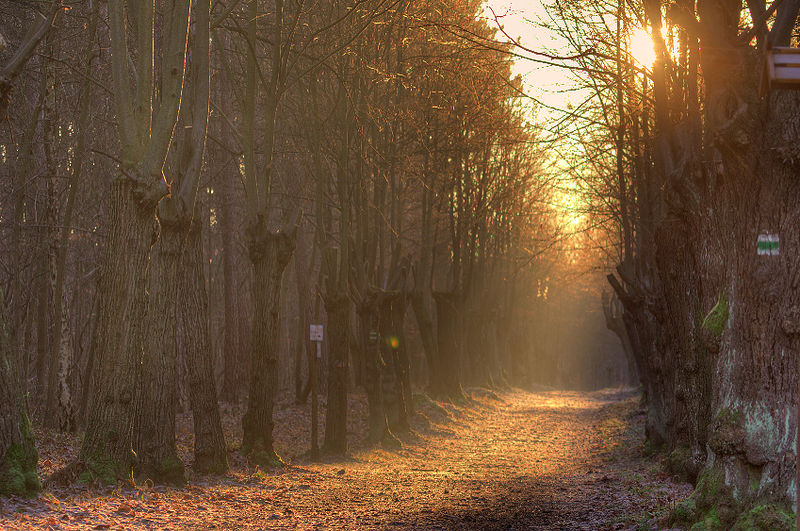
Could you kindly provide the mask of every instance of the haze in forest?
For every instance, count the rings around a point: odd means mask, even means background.
[[[799,0],[716,2],[709,0],[555,0],[536,3],[501,0],[199,0],[85,1],[28,0],[0,5],[0,526],[106,526],[160,522],[188,500],[177,525],[260,526],[261,511],[278,527],[474,527],[788,529],[796,525],[800,277]]]

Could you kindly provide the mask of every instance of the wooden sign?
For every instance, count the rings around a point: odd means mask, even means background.
[[[766,51],[765,61],[760,88],[760,92],[762,96],[769,90],[774,89],[787,89],[800,90],[800,49],[788,47],[774,47]]]
[[[311,324],[310,327],[310,340],[313,341],[319,342],[323,341],[323,325],[319,325]]]

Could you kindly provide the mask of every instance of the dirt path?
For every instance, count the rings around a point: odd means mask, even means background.
[[[356,447],[348,460],[311,464],[298,456],[285,470],[266,474],[242,462],[234,463],[234,470],[222,478],[197,478],[181,489],[155,487],[53,490],[34,500],[0,500],[0,528],[107,529],[310,529],[626,529],[650,522],[688,491],[686,487],[670,483],[651,462],[640,457],[641,414],[637,412],[635,396],[624,392],[512,392],[499,394],[475,390],[471,402],[460,407],[417,399],[421,414],[414,419],[414,433],[405,438],[403,449],[394,452]],[[281,416],[296,418],[288,407]],[[292,443],[292,437],[285,437],[282,444]],[[363,427],[354,421],[353,432]]]

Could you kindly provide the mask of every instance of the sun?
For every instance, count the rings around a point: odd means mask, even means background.
[[[641,28],[636,28],[631,33],[629,40],[629,52],[633,59],[642,66],[649,67],[655,62],[656,57],[653,40],[648,32]]]

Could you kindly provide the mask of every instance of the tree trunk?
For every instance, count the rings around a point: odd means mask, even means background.
[[[93,398],[88,415],[86,433],[80,452],[80,460],[86,479],[96,478],[105,483],[113,483],[118,479],[129,478],[134,460],[131,450],[134,403],[145,336],[151,332],[144,327],[147,308],[146,280],[148,257],[154,234],[155,202],[147,199],[148,194],[130,179],[118,177],[111,183],[110,222],[99,286],[100,302],[96,334],[98,363]]]
[[[193,222],[186,238],[181,260],[179,280],[178,310],[180,341],[189,376],[189,397],[193,415],[195,443],[194,452],[194,469],[202,473],[223,474],[228,468],[226,445],[222,428],[214,378],[212,357],[208,334],[208,302],[204,274],[201,224]]]
[[[304,391],[303,370],[303,358],[308,359],[309,349],[309,327],[308,280],[306,276],[307,271],[301,258],[301,252],[295,253],[295,271],[297,294],[297,306],[298,324],[297,339],[294,351],[294,368],[295,404],[304,404],[307,395]]]
[[[283,463],[273,448],[273,414],[274,400],[277,389],[277,376],[280,293],[283,272],[291,258],[295,244],[295,235],[268,232],[264,218],[259,218],[257,222],[249,227],[246,234],[249,256],[254,269],[253,288],[254,313],[252,325],[251,372],[247,411],[243,419],[243,450],[262,466],[277,466]]]
[[[488,379],[490,387],[495,388],[502,385],[503,381],[498,342],[497,319],[498,311],[491,311],[490,316],[486,323],[486,331],[487,335],[486,339],[487,355]]]
[[[800,252],[800,192],[797,179],[799,98],[793,93],[779,91],[769,96],[769,102],[759,101],[751,87],[751,111],[734,129],[749,136],[749,146],[726,144],[723,158],[726,169],[724,191],[716,198],[722,202],[720,226],[732,231],[732,237],[722,243],[730,270],[723,291],[727,305],[717,328],[710,330],[719,335],[719,355],[714,359],[713,420],[709,430],[708,445],[712,454],[706,474],[723,480],[724,491],[736,502],[732,509],[745,508],[767,500],[791,507],[796,503],[796,462],[798,390],[798,354],[800,350]],[[757,254],[757,237],[765,231],[780,238],[779,254]],[[744,149],[752,150],[750,156],[740,153]],[[709,502],[720,502],[707,496]]]
[[[410,382],[409,378],[410,368],[410,363],[407,350],[404,329],[404,323],[407,306],[407,297],[401,292],[392,298],[391,307],[392,331],[393,340],[392,345],[396,381],[395,386],[397,405],[397,417],[395,421],[390,420],[390,425],[395,433],[402,432],[408,432],[410,428],[408,421],[410,394]]]
[[[175,443],[175,420],[177,396],[177,350],[175,329],[178,269],[183,233],[181,226],[172,216],[163,215],[166,203],[158,210],[161,228],[159,238],[152,248],[148,272],[149,299],[146,326],[147,334],[144,347],[133,429],[133,446],[137,460],[135,471],[140,480],[149,479],[156,483],[165,483],[181,484],[184,480],[184,466],[178,458]]]
[[[437,324],[438,332],[437,337],[438,351],[440,355],[440,362],[436,368],[439,372],[436,378],[438,385],[434,390],[435,395],[455,400],[463,399],[464,395],[461,383],[461,357],[459,351],[459,342],[458,333],[460,329],[459,322],[459,314],[457,306],[461,298],[456,293],[444,292],[438,292],[434,294],[437,308]]]
[[[233,192],[231,183],[233,176],[224,175],[221,187],[220,224],[223,256],[224,298],[224,327],[223,334],[224,370],[222,396],[224,400],[233,403],[238,403],[239,399],[238,389],[240,388],[237,370],[240,364],[237,321],[235,305],[236,291],[236,275],[234,249],[235,237],[233,225]]]
[[[42,253],[39,257],[36,315],[36,355],[35,362],[36,384],[39,391],[38,398],[45,398],[47,393],[47,377],[48,331],[48,310],[50,303],[49,284],[49,272],[48,268],[49,258],[45,241],[47,240],[46,231],[42,230],[38,231],[42,244]],[[46,405],[44,400],[35,400],[33,406],[35,411]],[[47,223],[40,220],[43,226]]]
[[[350,314],[349,298],[344,292],[331,290],[329,282],[328,291],[325,296],[325,309],[328,316],[328,327],[327,334],[329,347],[328,366],[328,381],[326,419],[323,451],[335,455],[344,455],[347,450],[347,403],[350,344],[350,332],[349,328]]]
[[[366,294],[358,306],[357,313],[359,320],[359,332],[364,361],[364,386],[368,401],[368,439],[370,443],[379,443],[385,438],[388,428],[382,395],[381,376],[383,363],[381,359],[378,336],[378,322],[377,295],[374,291]]]
[[[402,415],[401,410],[402,394],[398,377],[397,362],[397,356],[398,338],[395,334],[392,309],[393,302],[398,294],[383,292],[379,298],[378,307],[380,340],[381,372],[381,390],[386,418],[390,431],[395,432],[402,429]]]
[[[438,345],[430,310],[430,306],[427,302],[424,292],[417,290],[411,293],[411,303],[422,341],[428,368],[429,388],[434,389],[441,386],[434,379],[439,377],[438,362],[439,355],[438,350]]]
[[[627,383],[633,386],[638,386],[641,382],[640,371],[635,353],[633,350],[623,317],[624,310],[617,297],[611,297],[608,292],[604,291],[602,295],[602,305],[607,329],[613,333],[619,340],[623,350],[627,364],[627,370],[628,374]]]
[[[70,387],[70,382],[74,367],[74,352],[72,342],[72,334],[68,322],[68,313],[66,301],[62,301],[62,309],[60,317],[60,332],[57,337],[59,341],[57,355],[56,393],[55,418],[59,431],[72,433],[76,428],[74,395]]]
[[[77,127],[77,137],[74,160],[71,166],[67,198],[61,223],[61,228],[55,241],[55,251],[53,293],[53,321],[56,325],[50,357],[52,365],[48,380],[48,391],[46,413],[48,423],[57,425],[61,431],[72,431],[76,428],[75,409],[73,402],[74,392],[70,392],[68,382],[74,360],[69,321],[69,309],[64,288],[64,280],[70,228],[85,156],[91,93],[91,75],[98,21],[98,5],[95,1],[90,6],[86,48],[84,54],[84,68],[80,91],[80,109]],[[56,375],[52,369],[56,364],[59,369]],[[55,400],[51,395],[52,390],[56,392]]]
[[[16,355],[9,332],[4,296],[0,289],[0,496],[11,495],[25,496],[34,494],[40,487],[37,469],[38,455],[35,447],[25,398],[21,385],[21,375],[17,372]]]

